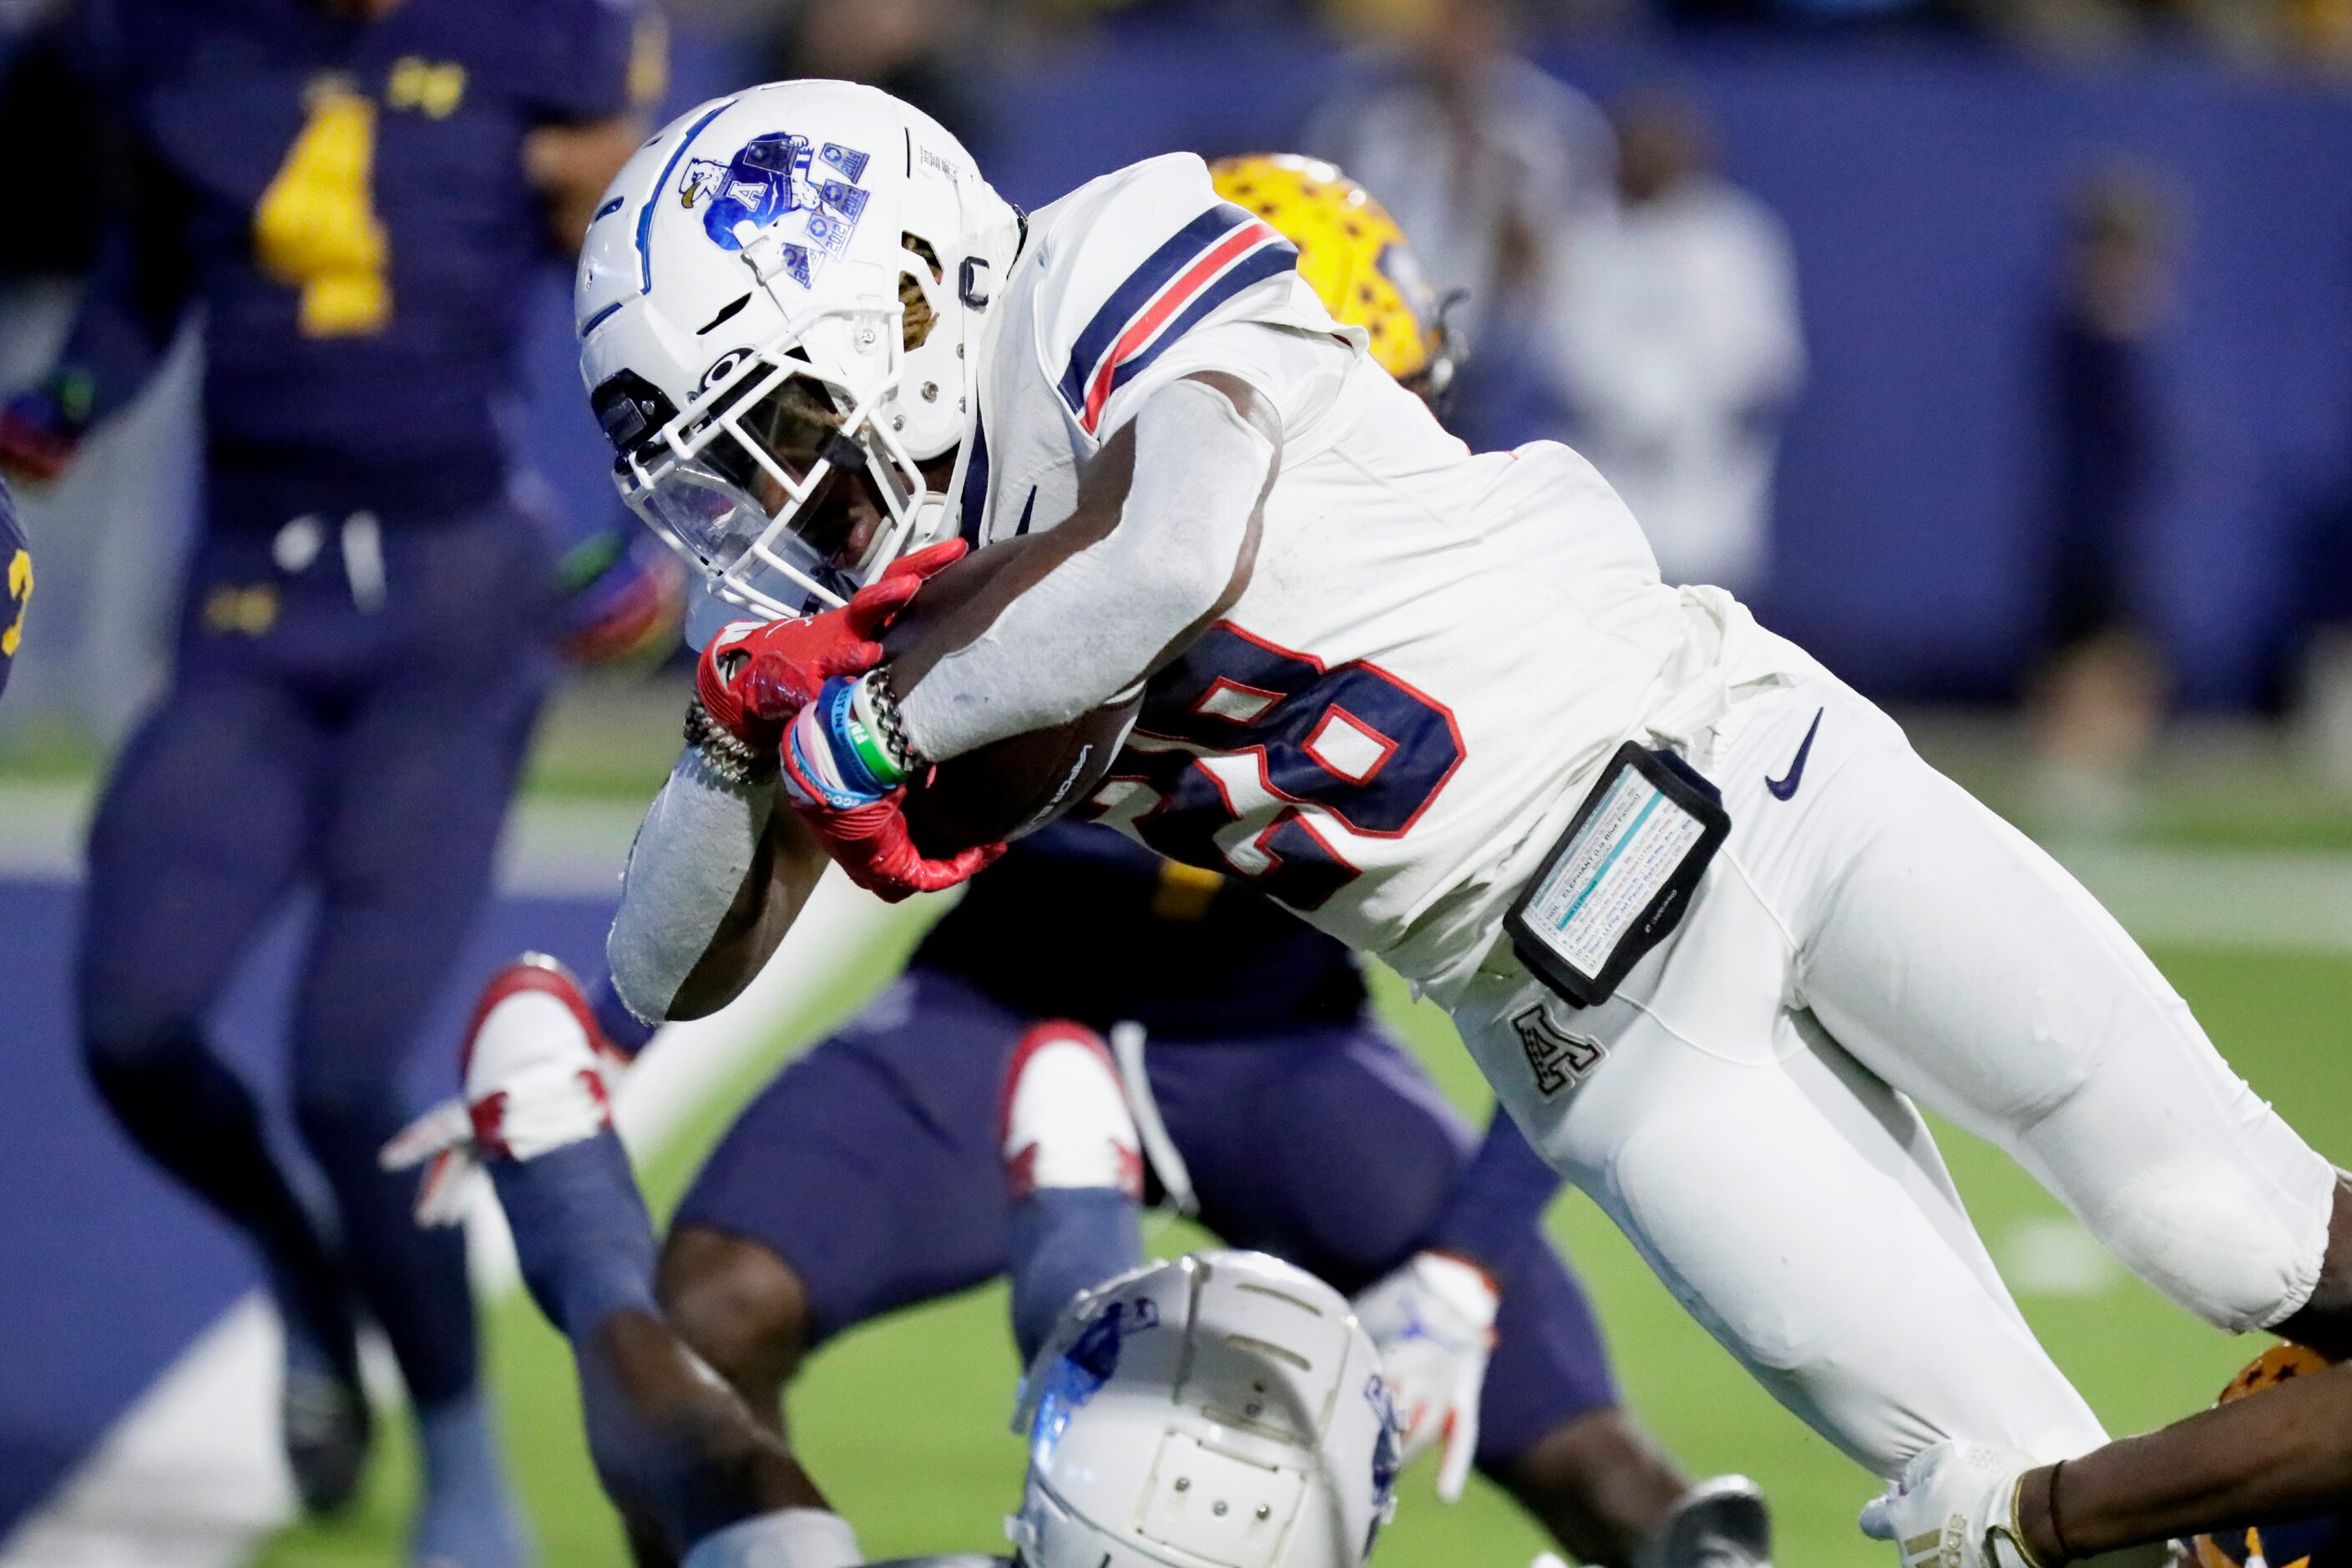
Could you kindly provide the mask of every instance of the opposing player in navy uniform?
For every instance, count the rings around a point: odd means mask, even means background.
[[[1160,858],[1103,827],[1064,822],[1021,840],[927,936],[904,978],[861,1017],[787,1068],[735,1122],[677,1211],[657,1280],[667,1322],[772,1426],[787,1383],[810,1351],[861,1322],[1010,1273],[1019,1356],[1030,1363],[1074,1296],[1139,1263],[1145,1148],[1105,1037],[1134,1034],[1150,1042],[1137,1095],[1164,1119],[1166,1184],[1230,1244],[1286,1258],[1354,1297],[1402,1415],[1404,1459],[1442,1447],[1439,1494],[1458,1499],[1474,1460],[1582,1561],[1612,1564],[1679,1563],[1692,1528],[1737,1517],[1756,1557],[1719,1541],[1725,1566],[1761,1560],[1761,1507],[1741,1484],[1695,1489],[1623,1409],[1589,1304],[1539,1224],[1560,1183],[1504,1117],[1478,1142],[1400,1045],[1371,1018],[1364,981],[1346,949],[1237,881]],[[1369,195],[1329,165],[1287,156],[1221,163],[1217,187],[1298,245],[1298,270],[1400,381],[1433,396],[1453,374],[1436,309],[1400,229]],[[477,1028],[506,1037],[586,1032],[590,1010],[569,979],[542,961],[511,968],[486,990]],[[680,190],[753,214],[783,200],[787,184],[734,179],[721,164],[691,163],[677,177]],[[818,155],[804,137],[770,140],[786,171]]]
[[[16,650],[24,642],[24,612],[33,597],[33,552],[24,544],[24,529],[16,526],[16,501],[10,496],[6,479],[0,479],[0,691],[7,691],[7,672],[16,660]]]
[[[186,583],[173,681],[118,760],[93,823],[79,973],[82,1045],[97,1090],[142,1150],[256,1242],[286,1325],[285,1440],[304,1501],[324,1510],[352,1495],[369,1443],[353,1330],[362,1310],[384,1328],[416,1408],[425,1494],[412,1546],[417,1562],[491,1568],[528,1557],[480,1392],[462,1247],[409,1223],[407,1183],[378,1172],[373,1152],[402,1119],[399,1070],[488,891],[501,819],[562,641],[595,655],[667,639],[680,579],[617,535],[566,550],[499,433],[519,395],[518,344],[532,288],[577,246],[604,185],[635,145],[662,71],[656,19],[614,0],[92,0],[83,17],[105,100],[125,120],[136,165],[132,194],[54,370],[0,414],[0,467],[37,480],[64,471],[83,432],[125,405],[192,310],[205,321],[205,514]],[[264,923],[305,885],[318,894],[291,1009],[295,1120],[333,1198],[333,1225],[320,1225],[271,1153],[254,1096],[206,1043],[205,1016]]]
[[[1139,1028],[1150,1092],[1203,1222],[1229,1243],[1285,1257],[1347,1292],[1379,1346],[1403,1418],[1406,1458],[1441,1448],[1440,1495],[1457,1498],[1474,1461],[1583,1562],[1630,1565],[1667,1522],[1690,1484],[1623,1408],[1588,1300],[1539,1226],[1559,1182],[1504,1117],[1477,1140],[1370,1010],[1362,978],[1345,951],[1244,887],[1176,868],[1095,825],[1059,823],[1024,839],[929,934],[904,978],[863,1016],[787,1068],[737,1121],[679,1206],[661,1263],[660,1299],[683,1336],[765,1414],[810,1351],[860,1322],[1010,1273],[1016,1346],[1027,1363],[1073,1294],[1138,1261],[1146,1161],[1105,1037]]]
[[[16,515],[12,495],[5,479],[0,479],[0,693],[5,691],[12,664],[21,644],[25,616],[35,584],[30,551]]]

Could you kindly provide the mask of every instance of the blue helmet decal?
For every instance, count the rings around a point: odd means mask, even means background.
[[[820,145],[796,132],[782,130],[756,136],[725,160],[695,157],[688,163],[675,190],[682,206],[699,210],[706,236],[724,249],[740,251],[776,224],[799,216],[800,226],[796,237],[779,241],[787,273],[806,289],[826,258],[845,252],[871,195],[858,183],[869,161],[867,153],[830,142]]]
[[[1375,1510],[1383,1510],[1393,1494],[1394,1482],[1401,1468],[1400,1436],[1403,1428],[1391,1391],[1383,1376],[1376,1372],[1370,1374],[1364,1392],[1380,1422],[1381,1428],[1371,1457]]]
[[[1123,1342],[1130,1335],[1157,1327],[1160,1321],[1157,1303],[1149,1298],[1113,1300],[1084,1328],[1073,1343],[1046,1369],[1030,1433],[1034,1464],[1047,1463],[1071,1417],[1091,1401],[1116,1373]]]
[[[655,195],[648,198],[639,213],[635,237],[635,247],[639,256],[641,293],[650,293],[652,286],[651,238],[653,220],[659,192],[666,185],[679,159],[702,130],[738,100],[729,98],[718,101],[701,114],[679,140],[664,166],[660,180],[656,182]]]

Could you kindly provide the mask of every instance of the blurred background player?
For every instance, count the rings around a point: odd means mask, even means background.
[[[0,737],[66,730],[112,744],[162,687],[165,665],[157,629],[171,615],[194,467],[196,354],[185,344],[164,357],[132,409],[109,422],[95,461],[80,463],[69,482],[17,490],[19,522],[28,536],[42,542],[43,633],[16,662],[16,697],[0,725]],[[0,9],[0,142],[19,170],[72,168],[74,178],[18,186],[16,195],[39,219],[0,226],[0,395],[46,371],[69,325],[81,280],[91,271],[107,226],[126,203],[129,150],[84,68],[88,27],[77,26],[71,0],[31,0]]]
[[[0,412],[0,468],[34,482],[63,475],[84,435],[131,400],[193,310],[204,316],[205,527],[186,579],[173,681],[119,759],[92,826],[79,975],[82,1046],[95,1086],[144,1152],[254,1240],[285,1323],[284,1440],[304,1502],[333,1509],[357,1486],[371,1433],[354,1335],[362,1309],[384,1329],[417,1411],[425,1495],[411,1547],[416,1562],[493,1568],[527,1558],[480,1392],[462,1246],[409,1224],[407,1184],[378,1171],[373,1154],[402,1120],[399,1069],[489,887],[494,847],[561,639],[585,658],[667,644],[683,586],[673,566],[618,532],[588,541],[564,561],[499,428],[518,394],[517,350],[529,289],[576,245],[600,192],[642,134],[637,114],[661,86],[658,24],[630,5],[562,0],[468,8],[392,0],[269,0],[239,5],[95,0],[80,15],[101,97],[122,119],[131,173],[117,224],[54,368]],[[265,922],[305,886],[318,897],[292,1009],[295,1121],[333,1199],[333,1223],[320,1224],[270,1151],[254,1097],[206,1042],[205,1015]]]
[[[1391,45],[1363,57],[1357,76],[1314,111],[1300,138],[1304,149],[1345,169],[1384,204],[1409,235],[1440,300],[1454,301],[1447,322],[1470,353],[1469,366],[1449,421],[1475,448],[1504,447],[1558,433],[1559,407],[1550,368],[1534,347],[1546,338],[1558,253],[1569,237],[1609,209],[1614,154],[1610,128],[1592,102],[1515,52],[1527,9],[1507,0],[1434,0],[1394,8],[1403,20]]]
[[[2139,773],[2162,725],[2170,681],[2164,655],[2147,626],[2137,579],[2157,541],[2158,513],[2174,461],[2156,363],[2157,345],[2174,303],[2175,218],[2163,183],[2145,169],[2119,166],[2084,182],[2071,203],[2059,292],[2047,325],[2046,395],[2053,445],[2042,556],[2042,656],[2029,692],[2044,807],[2061,824],[2110,828],[2133,807]]]
[[[1696,103],[1655,88],[1628,97],[1615,107],[1618,204],[1571,229],[1558,248],[1551,313],[1558,379],[1570,407],[1573,445],[1595,465],[1641,521],[1665,583],[1717,584],[1748,599],[1763,587],[1769,569],[1771,489],[1780,420],[1802,377],[1803,352],[1793,258],[1785,228],[1769,208],[1715,172],[1712,135]]]
[[[1143,1167],[1102,1033],[1140,1031],[1148,1088],[1205,1223],[1231,1244],[1275,1253],[1352,1293],[1399,1381],[1409,1456],[1444,1443],[1441,1491],[1457,1496],[1472,1459],[1585,1561],[1628,1564],[1660,1535],[1691,1485],[1622,1409],[1589,1305],[1538,1224],[1559,1183],[1503,1117],[1478,1145],[1402,1047],[1370,1018],[1363,981],[1344,949],[1246,888],[1160,859],[1104,828],[1060,823],[1021,841],[929,935],[902,981],[849,1027],[797,1059],[740,1117],[679,1207],[660,1269],[661,1302],[678,1331],[768,1423],[782,1423],[782,1392],[811,1350],[863,1321],[1012,1272],[1017,1340],[1025,1360],[1071,1295],[1135,1261]],[[1301,272],[1341,317],[1370,331],[1375,357],[1405,385],[1441,392],[1453,368],[1428,290],[1392,218],[1328,163],[1263,155],[1218,164],[1217,188],[1299,243]]]
[[[5,479],[0,479],[0,693],[5,691],[10,671],[22,642],[25,618],[34,584],[32,559],[16,515],[12,494]]]

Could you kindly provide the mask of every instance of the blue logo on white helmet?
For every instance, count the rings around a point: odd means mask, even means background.
[[[1072,1417],[1098,1394],[1116,1374],[1123,1342],[1131,1335],[1158,1327],[1161,1321],[1157,1302],[1148,1297],[1111,1300],[1051,1363],[1033,1374],[1043,1378],[1030,1427],[1033,1458],[1041,1466],[1048,1463]]]
[[[774,132],[753,138],[727,160],[690,159],[676,189],[682,206],[700,209],[705,234],[720,247],[738,252],[762,237],[773,225],[793,223],[778,240],[786,272],[806,289],[826,259],[845,250],[871,194],[858,184],[869,161],[867,153],[827,142],[819,145],[794,132]]]

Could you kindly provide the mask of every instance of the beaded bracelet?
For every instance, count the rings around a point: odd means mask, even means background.
[[[725,783],[740,788],[772,782],[778,772],[776,754],[752,746],[718,724],[698,698],[689,700],[684,725],[684,739],[698,752],[712,773]]]
[[[907,737],[903,718],[890,683],[890,666],[885,665],[866,676],[862,682],[870,722],[902,777],[916,779],[929,772],[929,764]]]

